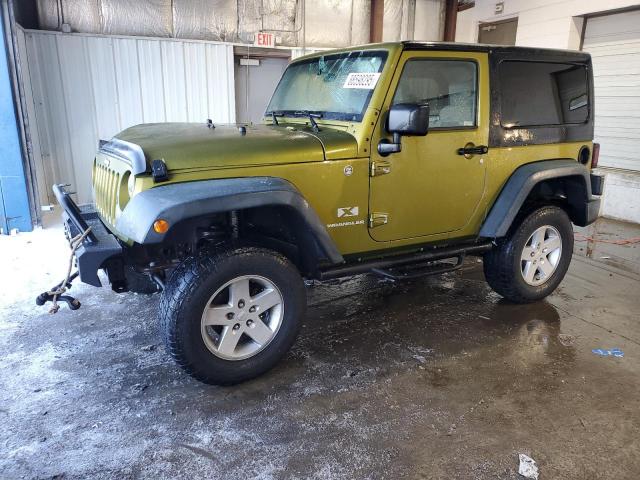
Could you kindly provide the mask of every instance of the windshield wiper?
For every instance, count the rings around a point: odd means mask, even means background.
[[[272,112],[267,112],[267,114],[270,114],[272,118],[273,122],[276,126],[280,124],[279,123],[277,119],[277,117],[284,117],[284,112],[278,111],[270,111]]]
[[[323,117],[322,113],[305,110],[294,111],[284,110],[274,110],[266,112],[266,115],[271,115],[274,125],[280,125],[276,117],[295,116],[304,116],[308,118],[311,124],[313,131],[316,133],[320,132],[320,129],[315,119]]]
[[[312,126],[313,131],[316,133],[320,132],[319,126],[315,120],[315,118],[322,118],[322,114],[320,113],[315,113],[307,110],[304,110],[300,111],[296,111],[293,115],[298,115],[307,116],[309,119]]]

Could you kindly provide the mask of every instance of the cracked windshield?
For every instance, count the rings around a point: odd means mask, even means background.
[[[275,92],[267,109],[267,115],[300,116],[312,113],[321,118],[350,121],[361,121],[386,60],[387,53],[379,51],[358,51],[341,54],[327,55],[294,63],[287,68]]]

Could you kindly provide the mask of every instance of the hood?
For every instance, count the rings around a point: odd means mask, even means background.
[[[246,133],[242,134],[239,129],[239,125],[220,125],[210,129],[205,123],[160,123],[138,125],[125,130],[115,137],[139,145],[144,152],[147,162],[156,159],[163,159],[169,170],[175,170],[196,168],[228,168],[248,166],[310,162],[353,157],[357,155],[357,144],[353,136],[343,131],[322,127],[320,132],[316,133],[303,125],[256,125],[246,126]]]

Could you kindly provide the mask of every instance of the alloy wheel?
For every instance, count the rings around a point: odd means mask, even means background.
[[[557,268],[562,254],[562,239],[558,230],[554,226],[546,225],[540,227],[534,231],[525,244],[521,256],[521,271],[524,281],[528,284],[534,286],[539,286],[549,280]]]
[[[209,351],[218,357],[227,360],[242,360],[254,356],[265,348],[275,337],[282,323],[284,312],[284,302],[282,294],[276,285],[268,279],[260,276],[240,276],[228,282],[216,291],[209,299],[202,314],[201,327],[202,338]]]

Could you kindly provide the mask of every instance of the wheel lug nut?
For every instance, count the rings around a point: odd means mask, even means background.
[[[256,310],[256,306],[251,306],[249,310],[249,312],[254,313]]]
[[[533,257],[536,255],[535,252],[531,252],[530,256]]]
[[[239,300],[238,304],[238,308],[244,308],[245,304],[245,302],[242,298],[241,300]]]
[[[236,331],[240,329],[240,325],[241,324],[237,323],[233,326],[233,330],[237,330]]]
[[[230,312],[231,313],[227,313],[226,318],[230,320],[234,318],[234,313]]]
[[[246,325],[248,326],[246,327],[251,327],[253,324],[253,320],[247,320]]]

